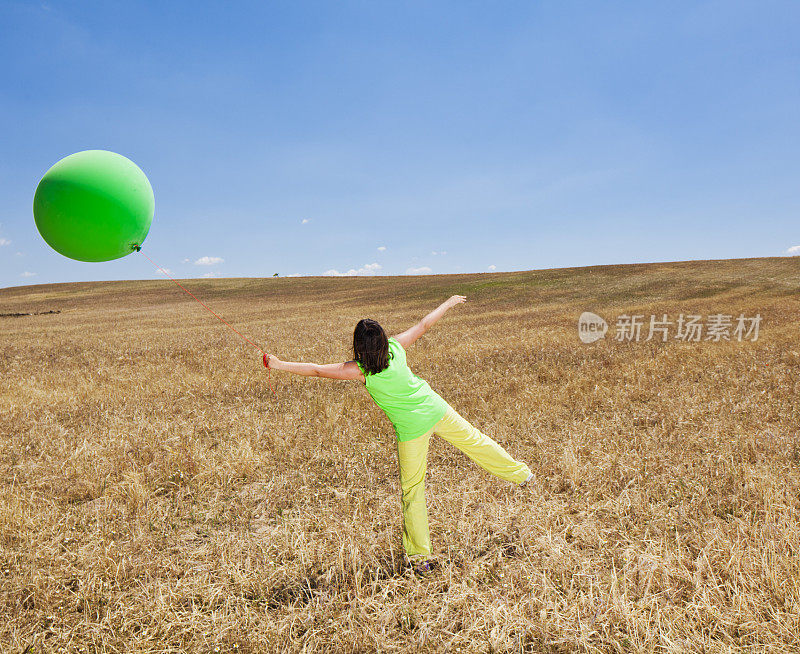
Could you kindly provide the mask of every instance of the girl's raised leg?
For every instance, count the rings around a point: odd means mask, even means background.
[[[456,412],[453,408],[449,407],[445,415],[434,428],[434,433],[455,446],[476,463],[491,473],[505,480],[520,484],[524,483],[531,477],[531,470],[526,464],[515,460],[506,450],[492,439],[481,432]]]

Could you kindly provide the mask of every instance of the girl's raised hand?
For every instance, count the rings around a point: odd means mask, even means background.
[[[449,298],[446,302],[450,308],[458,304],[466,302],[466,297],[462,295],[454,295]]]

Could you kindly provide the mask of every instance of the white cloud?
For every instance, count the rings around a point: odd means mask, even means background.
[[[190,261],[190,259],[188,258],[184,258],[182,261],[182,263],[189,263]]]
[[[194,265],[209,266],[220,264],[224,262],[224,259],[220,257],[204,256],[194,261]]]
[[[373,263],[371,264],[366,264],[358,269],[351,269],[345,272],[340,272],[334,269],[329,270],[323,273],[324,276],[335,276],[339,277],[344,276],[362,276],[373,275],[383,267],[377,263]]]
[[[11,244],[11,240],[4,238],[0,238],[0,246],[6,246]]]
[[[303,276],[299,273],[292,273],[294,274],[289,274],[285,276],[287,277],[299,277]]]
[[[430,253],[434,256],[438,256],[437,255],[443,256],[447,254],[447,252],[445,251],[433,251]]]
[[[24,253],[20,251],[19,251],[15,253],[15,256],[21,257],[24,256]]]
[[[800,245],[796,245],[791,247],[787,249],[786,254],[793,255],[800,255]]]
[[[427,266],[423,266],[415,268],[408,268],[405,274],[410,275],[424,275],[432,273],[432,269]]]
[[[489,271],[496,271],[497,268],[496,265],[492,264],[493,265],[489,265],[488,268]]]
[[[387,250],[386,246],[380,246],[376,249],[380,252],[383,252]]]
[[[209,272],[205,273],[200,277],[205,278],[214,278],[218,276],[218,273],[216,272]]]
[[[37,273],[33,272],[26,271],[20,274],[22,275],[19,276],[26,278],[32,277],[37,275]]]
[[[304,218],[303,220],[302,218],[301,224],[308,224],[310,221],[310,219]]]
[[[164,268],[159,271],[167,274],[168,275],[172,275],[174,274],[172,270],[168,268]]]

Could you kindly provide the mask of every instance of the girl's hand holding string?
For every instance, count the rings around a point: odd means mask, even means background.
[[[265,367],[268,368],[276,369],[278,364],[282,363],[276,356],[268,354],[264,354],[263,362]]]

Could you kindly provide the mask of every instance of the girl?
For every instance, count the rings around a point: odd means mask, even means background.
[[[429,441],[433,433],[454,445],[484,469],[505,480],[524,485],[533,477],[527,464],[516,461],[498,444],[464,419],[422,379],[413,374],[407,365],[405,348],[411,345],[436,323],[452,307],[467,300],[464,296],[454,295],[406,331],[390,338],[375,320],[363,319],[355,326],[353,342],[353,360],[344,363],[323,365],[282,361],[271,355],[266,356],[265,363],[269,368],[301,375],[360,381],[377,405],[382,409],[393,424],[396,436],[402,494],[403,526],[402,542],[409,559],[419,556],[426,557],[432,554],[424,489],[424,479]]]

